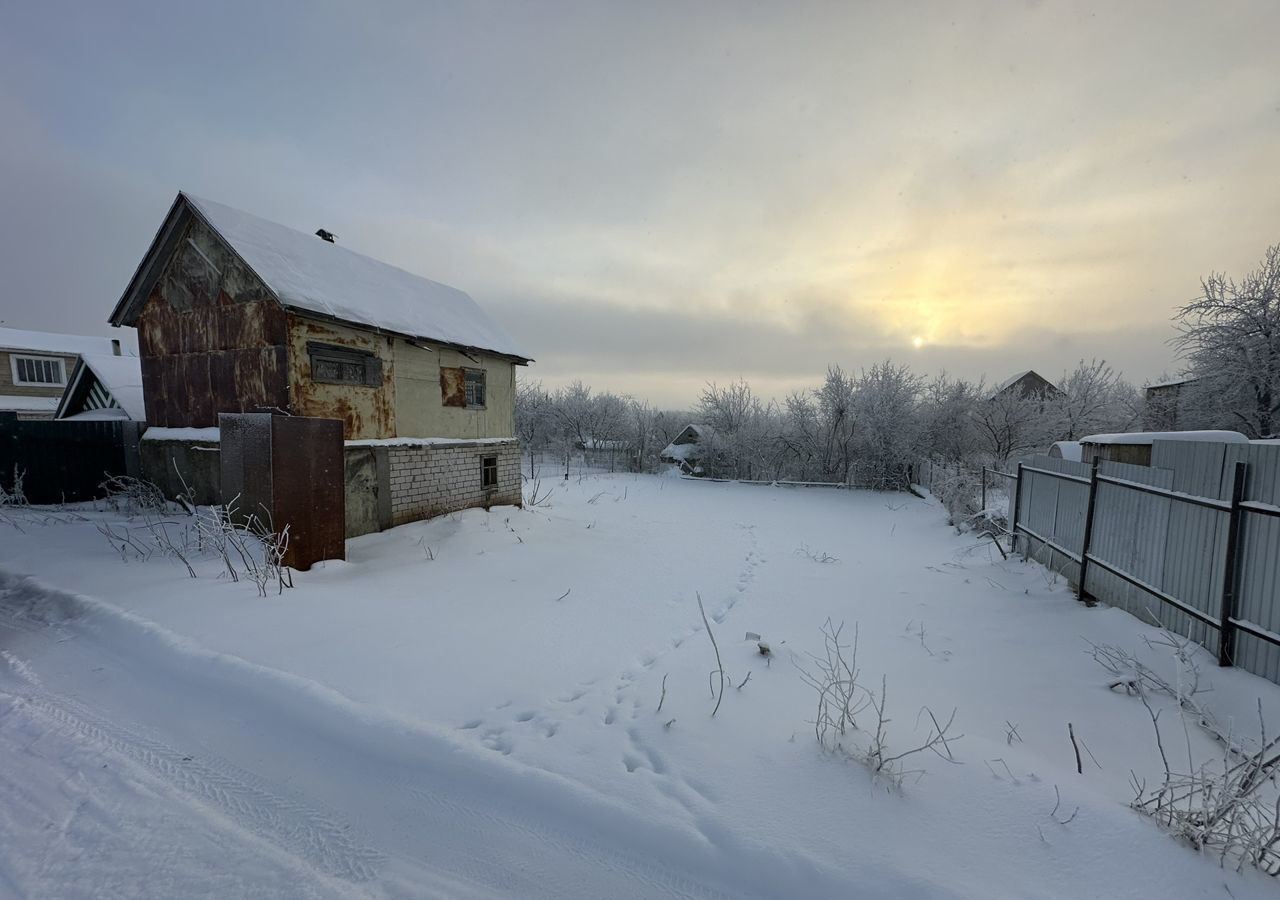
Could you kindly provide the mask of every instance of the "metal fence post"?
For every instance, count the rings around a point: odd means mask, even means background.
[[[1087,574],[1098,484],[1098,475],[1099,459],[1095,456],[1092,462],[1081,553],[1077,599],[1084,602],[1087,596],[1085,582]]]
[[[1239,529],[1241,514],[1240,505],[1243,497],[1247,466],[1244,461],[1235,463],[1225,554],[1219,637],[1219,666],[1233,666],[1235,646],[1236,628],[1232,621],[1237,611],[1237,586],[1239,542]]]
[[[1015,491],[1012,520],[1010,525],[1011,539],[1011,552],[1016,552],[1018,543],[1018,538],[1017,529],[1020,510],[1020,499],[1022,494],[1023,482],[1023,462],[1018,462],[1016,470],[1017,477]]]

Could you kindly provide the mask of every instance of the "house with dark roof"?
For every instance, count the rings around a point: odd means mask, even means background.
[[[119,342],[109,338],[0,328],[0,412],[15,413],[19,419],[53,419],[71,375],[82,358],[88,355],[120,357]]]
[[[391,455],[404,463],[390,466],[392,481],[413,480],[420,488],[391,499],[394,523],[471,505],[519,501],[518,447],[514,437],[515,368],[532,361],[519,345],[466,293],[345,248],[333,238],[293,229],[224,205],[179,193],[109,318],[112,325],[137,328],[147,432],[143,443],[200,428],[206,440],[220,413],[268,413],[340,420],[347,446],[393,445]],[[425,475],[427,447],[450,448],[450,484],[467,486],[464,495]]]
[[[1044,400],[1062,394],[1058,387],[1033,370],[1026,370],[1010,376],[995,387],[989,398],[993,400],[1003,398]]]

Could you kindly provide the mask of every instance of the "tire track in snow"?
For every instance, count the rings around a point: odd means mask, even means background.
[[[353,840],[348,826],[333,817],[272,790],[248,773],[215,757],[193,758],[151,737],[100,717],[83,703],[42,690],[28,666],[6,652],[3,658],[27,688],[20,694],[3,693],[25,702],[27,706],[66,733],[135,761],[180,791],[218,809],[243,828],[301,858],[326,874],[359,884],[375,879],[384,855]]]

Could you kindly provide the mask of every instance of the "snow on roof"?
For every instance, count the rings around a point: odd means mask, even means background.
[[[136,357],[122,356],[85,355],[82,359],[84,363],[130,418],[136,421],[145,421],[145,412],[140,359]]]
[[[660,455],[660,458],[667,458],[677,460],[688,460],[691,456],[695,456],[702,452],[697,444],[689,443],[679,445],[672,443],[665,448]]]
[[[114,352],[111,338],[32,331],[0,327],[0,349],[9,350],[29,350],[37,352],[71,355],[98,354],[110,355]]]
[[[994,390],[997,394],[1011,386],[1027,375],[1032,374],[1033,370],[1024,370],[1009,377],[996,386]]]
[[[286,306],[401,334],[528,359],[527,355],[466,293],[310,235],[221,204],[181,194],[258,275]]]
[[[1240,432],[1222,430],[1147,432],[1096,434],[1081,438],[1082,444],[1101,444],[1150,445],[1156,440],[1168,440],[1221,443],[1245,443],[1249,440]]]
[[[1057,441],[1052,444],[1049,455],[1054,456],[1066,460],[1079,462],[1082,458],[1082,449],[1081,442],[1077,441]]]
[[[0,411],[15,411],[54,412],[59,404],[60,397],[53,397],[0,395]]]
[[[1183,376],[1164,380],[1147,386],[1147,389],[1171,387],[1186,384],[1198,380],[1196,376]]]

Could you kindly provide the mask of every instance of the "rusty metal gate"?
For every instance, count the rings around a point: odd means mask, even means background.
[[[343,424],[340,420],[256,413],[234,414],[219,414],[221,441],[221,488],[223,505],[234,506],[242,517],[253,516],[276,533],[288,528],[288,549],[283,564],[299,570],[308,570],[315,561],[345,558],[345,526]]]

